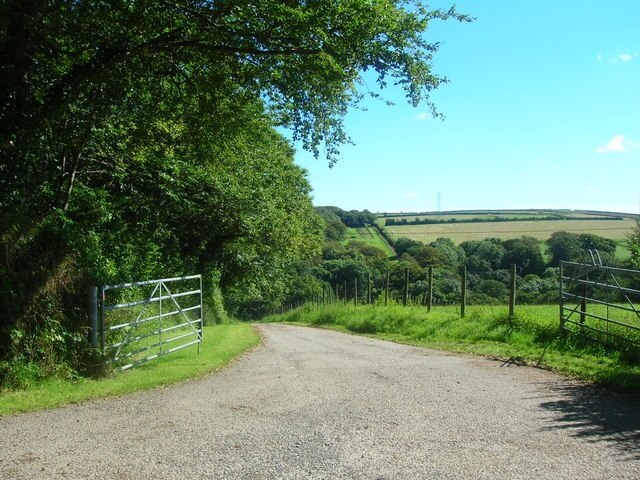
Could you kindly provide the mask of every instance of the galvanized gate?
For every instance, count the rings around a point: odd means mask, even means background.
[[[640,345],[640,271],[613,267],[604,266],[597,251],[590,251],[591,263],[582,263],[562,261],[560,265],[560,326],[562,330],[579,333],[600,340],[620,340]]]
[[[203,337],[202,275],[189,276],[102,286],[99,290],[100,310],[99,318],[100,342],[102,351],[117,369],[124,370],[196,344],[199,350]]]

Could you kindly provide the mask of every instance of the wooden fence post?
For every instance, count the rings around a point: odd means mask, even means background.
[[[465,265],[462,270],[462,276],[461,293],[460,314],[463,319],[465,317],[466,301],[467,274],[467,270]]]
[[[89,342],[92,348],[97,348],[98,344],[98,289],[95,285],[88,288],[88,312],[89,334]]]
[[[405,269],[405,285],[403,301],[403,304],[406,308],[408,301],[409,281],[409,269],[407,266]]]
[[[587,306],[587,302],[588,290],[587,285],[582,285],[581,288],[581,292],[580,315],[580,324],[584,324],[586,317]],[[588,281],[588,276],[586,278]]]
[[[430,312],[432,307],[433,285],[433,267],[429,265],[428,270],[428,282],[427,303],[427,311]]]
[[[368,276],[368,280],[367,299],[367,303],[370,304],[372,303],[372,294],[371,275],[369,271]]]
[[[510,282],[509,301],[509,319],[513,318],[516,298],[516,264],[511,264]]]
[[[354,306],[356,306],[357,308],[358,302],[358,283],[357,276],[354,280]]]
[[[388,302],[389,281],[389,272],[386,273],[385,293],[384,301],[384,305],[387,306]]]

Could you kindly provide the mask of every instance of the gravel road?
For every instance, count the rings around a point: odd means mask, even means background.
[[[84,478],[113,479],[180,479],[184,478],[247,479],[614,479],[640,478],[640,401],[630,397],[605,393],[567,380],[546,371],[474,357],[454,355],[321,330],[281,325],[260,325],[266,343],[219,373],[199,380],[114,399],[105,399],[48,411],[0,418],[0,479],[63,479]]]

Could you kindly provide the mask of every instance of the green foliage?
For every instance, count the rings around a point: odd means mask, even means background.
[[[245,324],[205,326],[204,339],[199,352],[195,347],[184,349],[121,374],[97,379],[84,378],[62,379],[42,378],[37,375],[37,367],[20,363],[16,365],[9,365],[8,372],[19,380],[5,382],[4,389],[0,389],[0,416],[13,413],[32,411],[56,407],[71,403],[76,403],[94,398],[117,396],[206,375],[221,368],[242,353],[260,343],[260,337],[250,325]],[[0,373],[7,366],[0,361]]]
[[[635,267],[640,269],[640,220],[637,220],[637,226],[629,237],[628,242],[629,248],[631,252],[631,261]]]
[[[583,262],[585,261],[592,262],[588,250],[594,251],[597,250],[601,257],[607,264],[611,264],[614,260],[617,245],[615,241],[593,234],[577,234],[562,231],[553,233],[546,243],[551,256],[550,266],[558,266],[561,261]]]
[[[505,250],[505,254],[503,258],[503,268],[508,268],[512,264],[516,264],[521,270],[521,274],[525,275],[530,273],[539,274],[543,272],[545,267],[545,263],[540,248],[540,242],[535,238],[527,236],[522,236],[521,238],[507,240],[502,244]]]
[[[366,1],[285,3],[269,0],[254,3],[238,2],[161,3],[150,1],[100,3],[83,1],[20,2],[11,0],[0,6],[0,44],[5,58],[0,71],[0,275],[0,360],[35,365],[46,376],[55,365],[71,372],[91,365],[83,327],[86,288],[90,285],[202,272],[211,322],[224,321],[227,309],[233,315],[256,316],[305,291],[295,280],[298,266],[319,253],[324,225],[312,209],[306,172],[293,164],[293,148],[274,128],[288,126],[297,140],[318,157],[321,147],[333,164],[340,145],[348,141],[342,123],[348,107],[358,104],[362,70],[373,70],[382,89],[390,78],[405,90],[409,103],[429,102],[429,92],[446,80],[431,73],[431,59],[438,43],[428,43],[422,34],[432,19],[470,20],[453,9],[429,11],[421,1],[408,6],[404,1],[372,2]],[[338,212],[341,223],[360,228],[376,220],[370,212]],[[336,269],[363,276],[370,269],[382,270],[371,254],[360,253],[371,265],[345,264]],[[336,222],[327,234],[339,239],[340,227]],[[318,291],[318,281],[309,290]]]

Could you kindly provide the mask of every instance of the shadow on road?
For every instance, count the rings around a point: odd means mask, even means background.
[[[577,384],[571,384],[550,382],[544,384],[545,390],[549,391],[549,397],[553,397],[554,401],[544,401],[539,405],[543,409],[550,412],[554,415],[543,429],[548,430],[560,429],[565,430],[572,436],[596,443],[601,442],[612,444],[625,456],[629,456],[640,461],[640,397],[628,395],[611,393],[593,387]]]

